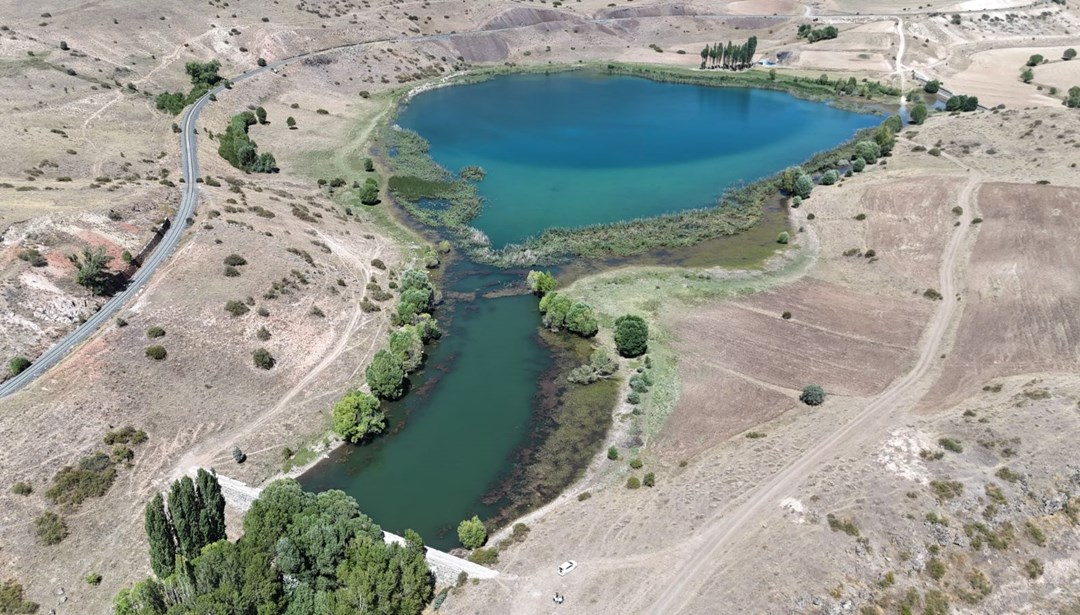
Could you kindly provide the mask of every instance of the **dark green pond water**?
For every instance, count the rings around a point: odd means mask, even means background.
[[[440,89],[415,97],[398,120],[430,141],[432,158],[450,170],[480,164],[488,172],[479,189],[487,204],[476,224],[498,245],[519,240],[551,226],[572,226],[634,218],[707,205],[735,181],[753,181],[846,140],[855,130],[878,122],[873,116],[850,113],[776,92],[663,84],[635,78],[566,73],[504,77],[473,85]],[[532,296],[482,297],[484,293],[520,285],[526,272],[501,272],[459,261],[441,281],[449,300],[435,312],[446,334],[430,351],[424,370],[412,377],[412,389],[402,401],[389,405],[390,433],[363,447],[343,447],[300,479],[308,490],[341,489],[354,496],[367,514],[389,531],[417,530],[430,545],[445,549],[457,546],[455,524],[474,513],[487,520],[506,510],[552,497],[552,481],[535,480],[533,490],[507,488],[527,460],[541,458],[551,465],[529,467],[563,481],[566,464],[586,464],[590,453],[580,434],[598,444],[610,419],[599,405],[611,406],[613,387],[569,394],[575,403],[561,405],[566,380],[552,371],[575,361],[564,358],[560,363],[538,334],[537,300]],[[666,254],[659,258],[695,264],[745,263],[730,254],[713,258],[700,251],[732,252],[710,241],[685,261]],[[755,251],[757,262],[772,250],[777,230],[768,228],[763,239],[752,233],[730,240]],[[562,448],[535,455],[538,446],[555,441]],[[784,224],[773,214],[770,224]]]

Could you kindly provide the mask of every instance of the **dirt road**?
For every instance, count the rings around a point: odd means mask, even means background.
[[[849,453],[861,435],[881,433],[896,422],[896,414],[914,405],[925,389],[923,382],[941,353],[947,334],[957,315],[958,299],[954,276],[961,259],[964,240],[971,225],[974,197],[981,182],[979,175],[969,170],[971,174],[960,196],[960,202],[963,212],[943,254],[940,270],[940,291],[943,298],[925,330],[920,345],[921,350],[913,368],[870,403],[848,423],[841,426],[798,459],[775,475],[741,502],[734,503],[719,513],[717,521],[703,533],[692,540],[693,545],[681,559],[686,564],[647,610],[651,613],[667,615],[684,611],[696,596],[698,588],[712,575],[723,568],[724,556],[752,536],[748,523],[759,523],[765,514],[779,511],[779,502],[796,491],[804,480],[814,471],[835,458]]]

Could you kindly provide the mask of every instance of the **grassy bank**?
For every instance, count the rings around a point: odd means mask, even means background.
[[[494,250],[483,233],[469,225],[483,207],[476,184],[438,165],[428,154],[428,144],[420,135],[385,123],[378,132],[383,164],[394,172],[388,183],[388,192],[398,204],[417,220],[450,236],[475,261],[505,267],[557,264],[572,258],[600,259],[636,256],[656,250],[686,248],[715,238],[739,234],[757,225],[762,216],[762,204],[777,194],[779,174],[728,190],[715,206],[653,217],[575,228],[551,228],[522,242]],[[477,82],[502,74],[567,70],[591,70],[611,74],[714,87],[749,87],[782,90],[803,98],[838,100],[834,86],[812,79],[779,75],[763,71],[700,71],[666,67],[609,63],[551,67],[497,67],[482,69],[456,79],[453,83]],[[802,165],[809,173],[818,173],[849,159],[858,140],[868,138],[873,129],[867,129],[838,147],[814,155]]]

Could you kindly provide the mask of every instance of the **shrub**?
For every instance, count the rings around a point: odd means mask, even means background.
[[[1033,67],[1038,65],[1043,62],[1044,58],[1041,54],[1032,54],[1026,62],[1026,66]]]
[[[23,614],[30,614],[38,612],[40,604],[24,599],[24,590],[22,586],[14,580],[0,581],[0,613]]]
[[[610,446],[607,452],[607,458],[610,460],[617,460],[619,457],[618,449],[614,446]]]
[[[240,271],[234,267],[230,265],[226,265],[224,268],[223,273],[225,277],[240,277]]]
[[[834,169],[830,169],[823,174],[821,178],[821,185],[832,185],[836,183],[839,179],[839,172]]]
[[[487,539],[487,531],[483,523],[475,514],[471,519],[467,519],[460,522],[457,529],[459,540],[463,546],[469,549],[477,549],[485,543]]]
[[[43,267],[47,265],[47,261],[40,251],[34,248],[29,248],[18,253],[18,257],[19,259],[29,263],[32,267]]]
[[[913,124],[922,125],[928,115],[928,109],[926,105],[920,102],[914,105],[909,112],[909,116]]]
[[[1065,50],[1063,54],[1062,59],[1067,61],[1072,59],[1076,57],[1077,53],[1074,48],[1070,48]]]
[[[796,178],[793,188],[794,194],[805,200],[810,196],[814,186],[812,178],[807,174],[802,174]]]
[[[627,481],[626,486],[629,489],[636,489],[640,488],[641,484],[639,479],[634,476],[630,476]]]
[[[268,370],[274,367],[276,362],[271,353],[264,348],[258,348],[253,353],[253,361],[256,367],[261,369]]]
[[[858,537],[860,536],[860,531],[852,519],[845,519],[841,520],[831,513],[826,516],[827,523],[831,530],[835,532],[843,532],[849,536]]]
[[[32,486],[28,483],[23,481],[19,481],[14,484],[11,489],[13,493],[17,495],[26,496],[30,495],[33,491]]]
[[[469,556],[468,560],[479,565],[490,566],[496,564],[498,561],[498,550],[495,548],[480,548],[473,551]]]
[[[1024,566],[1024,569],[1029,578],[1036,579],[1044,574],[1044,565],[1040,560],[1033,558],[1027,561]]]
[[[375,172],[375,167],[372,158],[368,157],[364,159],[364,170],[367,172]]]
[[[793,317],[790,311],[784,311],[781,316],[783,320],[789,320]]]
[[[231,254],[224,258],[224,265],[235,266],[242,266],[248,264],[245,258],[237,254]]]
[[[931,558],[927,564],[927,573],[935,580],[939,580],[944,577],[947,570],[945,564],[940,560],[936,558]]]
[[[550,273],[536,270],[531,270],[527,276],[527,283],[531,291],[538,296],[542,297],[555,289],[557,281]]]
[[[167,351],[162,345],[153,345],[147,347],[145,350],[145,356],[157,361],[164,360],[167,356]]]
[[[245,463],[247,457],[245,453],[238,447],[234,447],[232,452],[232,456],[235,462],[239,464]]]
[[[226,304],[224,309],[234,317],[243,315],[249,312],[249,308],[244,302],[236,300],[230,300]]]
[[[31,362],[26,357],[20,356],[16,356],[10,360],[8,364],[10,375],[15,376],[21,373],[31,366]]]
[[[640,393],[636,391],[631,391],[628,395],[626,399],[627,403],[632,405],[636,405],[640,404],[641,400]]]
[[[584,501],[590,498],[591,498],[591,493],[588,491],[584,491],[577,495],[577,499],[580,503],[580,501]]]
[[[152,339],[159,338],[165,336],[165,331],[163,328],[156,326],[152,326],[147,329],[147,336]]]
[[[630,467],[634,469],[639,469],[643,466],[643,462],[638,458],[633,458],[629,463]]]
[[[784,244],[788,244],[790,239],[790,235],[787,231],[783,231],[778,234],[777,243]]]
[[[256,334],[256,338],[261,341],[265,341],[270,339],[271,335],[267,328],[263,326],[259,328]]]
[[[94,586],[98,586],[102,581],[102,575],[95,572],[91,572],[84,577],[84,581],[88,584]]]
[[[817,406],[822,404],[825,400],[826,394],[822,387],[815,384],[805,386],[800,396],[800,401],[809,406]]]
[[[943,437],[938,440],[939,445],[946,450],[956,453],[961,453],[964,451],[961,443],[955,439]]]
[[[924,91],[931,94],[935,94],[939,91],[940,87],[940,82],[937,80],[931,80],[926,82],[924,86]]]
[[[1020,79],[1025,83],[1030,83],[1034,78],[1034,72],[1030,68],[1026,68],[1021,72]]]
[[[92,497],[101,497],[108,491],[115,479],[116,471],[112,460],[105,453],[97,452],[79,460],[76,466],[65,466],[53,476],[51,487],[45,492],[45,496],[54,503],[69,508],[76,508],[85,500]]]
[[[34,523],[37,537],[45,545],[54,545],[60,543],[68,534],[67,526],[59,516],[52,512],[47,512],[43,513],[35,519]]]
[[[650,472],[645,474],[642,481],[643,485],[647,487],[651,487],[655,486],[655,476],[653,472]]]
[[[614,337],[617,351],[621,356],[630,358],[640,356],[646,352],[648,339],[648,327],[646,323],[641,317],[633,315],[625,315],[619,317],[615,322],[615,332]]]
[[[855,172],[862,172],[865,168],[866,162],[863,158],[859,157],[852,162],[852,167]]]
[[[1012,471],[1007,467],[1002,467],[994,474],[999,478],[1008,482],[1018,482],[1022,478],[1021,474]]]
[[[963,492],[963,484],[957,481],[950,481],[933,480],[929,484],[934,493],[936,498],[940,501],[948,500],[960,496]]]
[[[146,442],[148,438],[146,432],[141,430],[137,430],[131,426],[126,426],[116,430],[107,431],[103,439],[104,443],[108,445],[121,444],[128,444],[137,445]]]

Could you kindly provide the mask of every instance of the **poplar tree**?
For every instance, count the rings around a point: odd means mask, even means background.
[[[200,504],[199,513],[199,520],[200,530],[204,541],[203,546],[226,538],[226,529],[224,513],[225,503],[220,484],[215,473],[211,473],[199,468],[197,476],[198,499]]]
[[[157,493],[154,498],[146,505],[144,526],[148,539],[150,550],[150,563],[155,574],[160,578],[167,578],[175,569],[176,549],[172,526],[165,512],[163,497]]]
[[[179,480],[173,483],[168,498],[168,506],[169,512],[175,532],[179,553],[188,560],[198,556],[202,546],[206,544],[205,537],[201,530],[199,518],[200,504],[194,483],[190,477],[185,476]]]

